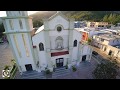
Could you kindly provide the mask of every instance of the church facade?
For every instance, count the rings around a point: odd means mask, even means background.
[[[86,43],[84,43],[88,41],[86,41],[83,43],[81,43],[81,41],[83,42],[82,37],[82,33],[74,29],[74,19],[70,19],[66,17],[60,12],[58,12],[49,18],[47,19],[43,19],[44,24],[35,32],[31,34],[32,30],[33,30],[32,19],[32,18],[28,16],[27,11],[6,11],[7,17],[4,17],[3,20],[4,26],[5,28],[5,32],[10,43],[10,45],[12,49],[14,57],[18,66],[19,71],[22,72],[34,70],[40,72],[46,69],[46,68],[50,70],[51,71],[53,71],[53,68],[57,68],[62,67],[68,65],[69,69],[72,65],[79,65],[80,62],[85,61],[89,61],[91,60],[92,52],[92,48]]]

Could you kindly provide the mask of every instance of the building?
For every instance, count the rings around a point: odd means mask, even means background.
[[[87,38],[92,38],[94,34],[95,35],[103,33],[109,32],[109,31],[102,29],[104,30],[96,30],[95,28],[85,27],[83,28],[74,28],[84,34],[83,36],[85,36]]]
[[[92,48],[86,43],[80,43],[81,39],[82,40],[82,33],[74,29],[74,19],[70,19],[66,17],[60,12],[58,12],[49,18],[43,19],[44,25],[39,28],[35,33],[31,30],[33,30],[32,20],[31,17],[29,17],[26,11],[7,11],[7,17],[5,17],[3,18],[5,30],[5,34],[6,33],[12,49],[13,53],[14,56],[18,66],[19,71],[22,72],[34,70],[40,72],[44,70],[48,69],[53,72],[53,68],[57,68],[62,67],[68,65],[69,69],[72,65],[80,65],[78,64],[82,61],[90,61],[92,53]],[[31,33],[32,31],[32,35]]]
[[[108,25],[108,22],[87,22],[87,27],[92,27],[98,29],[106,29]]]
[[[114,57],[116,57],[120,59],[119,53],[120,49],[120,36],[118,35],[113,34],[109,32],[110,33],[102,34],[94,35],[93,38],[93,45],[99,48],[103,51],[108,55]]]
[[[74,28],[79,28],[86,27],[87,26],[86,21],[75,21],[74,24]]]

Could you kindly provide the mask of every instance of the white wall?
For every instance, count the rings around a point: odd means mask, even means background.
[[[105,52],[108,56],[110,49],[112,52],[113,56],[118,57],[120,60],[120,56],[118,54],[117,56],[119,49],[120,51],[120,49],[116,48],[112,46],[108,45]],[[119,54],[120,54],[120,53],[119,52]]]
[[[10,19],[6,19],[7,28],[8,28],[10,32],[17,31],[27,31],[27,27],[25,21],[25,19],[20,18],[22,22],[23,29],[20,28],[19,19]],[[13,24],[13,28],[15,29],[11,30],[11,29],[9,20],[12,20]],[[30,21],[29,19],[29,23],[31,23]],[[30,26],[31,28],[33,27],[31,26]],[[31,25],[33,24],[29,24]]]
[[[58,25],[59,24],[63,26],[65,28],[63,29],[68,29],[69,27],[69,22],[59,15],[57,16],[48,22],[49,26],[50,31],[51,30],[54,30],[57,24]]]
[[[81,41],[82,35],[81,33],[75,30],[73,32],[73,39],[72,41],[74,44],[74,40],[77,40],[77,47],[73,47],[72,58],[73,61],[78,59],[78,52],[79,48],[78,50],[79,42]]]
[[[32,39],[33,43],[33,46],[34,44],[37,48],[38,54],[40,60],[38,61],[40,61],[40,65],[44,67],[45,66],[47,65],[46,50],[46,48],[44,36],[44,31],[41,31],[41,32],[37,34],[35,36],[34,35]],[[40,42],[43,43],[44,47],[44,51],[39,51],[39,44]]]
[[[87,45],[86,44],[83,48],[82,53],[82,55],[86,55],[91,53],[91,48]]]
[[[28,57],[26,54],[26,50],[23,42],[22,35],[20,34],[15,34],[16,36],[17,41],[19,50],[20,50],[21,56],[22,57],[19,56],[15,42],[13,36],[13,34],[10,34],[10,36],[14,50],[15,50],[15,53],[17,57],[19,63],[21,67],[22,71],[26,71],[25,64],[32,64],[33,70],[37,69],[35,67],[34,61],[32,60],[34,60],[33,57],[31,49],[29,43],[27,34],[24,34],[25,36],[26,45],[28,49],[29,55]]]
[[[53,31],[49,31],[50,39],[50,41],[51,49],[55,49],[56,45],[55,41],[58,36],[61,36],[63,39],[63,44],[64,48],[68,48],[68,30],[62,30],[61,32]]]

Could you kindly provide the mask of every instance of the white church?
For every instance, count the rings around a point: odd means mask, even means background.
[[[6,11],[7,17],[3,17],[3,23],[5,28],[5,32],[7,36],[9,42],[15,59],[20,73],[27,71],[30,71],[35,70],[39,72],[44,71],[46,67],[48,70],[53,71],[53,68],[59,68],[68,65],[69,69],[72,65],[79,65],[80,63],[81,62],[86,61],[90,61],[91,59],[92,53],[92,49],[88,44],[84,44],[80,43],[82,40],[82,33],[74,28],[74,19],[70,19],[66,17],[60,12],[58,12],[49,18],[45,19],[43,19],[44,24],[35,32],[33,32],[33,29],[32,18],[28,16],[27,11]],[[32,31],[32,35],[31,33]]]

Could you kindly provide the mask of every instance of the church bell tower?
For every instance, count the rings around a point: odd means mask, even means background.
[[[6,11],[7,17],[4,17],[3,19],[3,23],[5,28],[5,32],[7,36],[9,42],[13,52],[14,57],[18,66],[19,71],[22,72],[27,71],[36,70],[36,64],[35,66],[34,56],[32,43],[31,36],[30,32],[33,30],[32,19],[28,16],[27,11]]]

